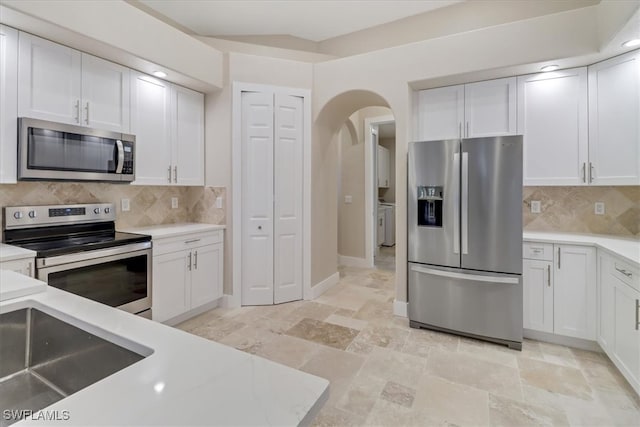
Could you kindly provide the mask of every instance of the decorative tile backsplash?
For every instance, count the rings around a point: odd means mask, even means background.
[[[107,202],[115,203],[117,214],[116,227],[120,229],[152,225],[185,222],[197,222],[217,224],[225,224],[225,208],[217,209],[215,203],[217,197],[222,197],[224,207],[225,188],[213,187],[153,186],[139,186],[122,184],[61,182],[21,182],[17,184],[0,184],[0,207],[9,206]],[[121,212],[121,201],[124,197],[130,199],[130,211]],[[178,197],[178,209],[171,209],[171,197]]]
[[[548,231],[602,234],[632,237],[640,237],[640,186],[595,187],[523,187],[523,221],[524,229],[528,231]],[[541,213],[537,214],[530,213],[530,201],[541,201]],[[595,202],[602,202],[606,205],[604,215],[595,215]]]

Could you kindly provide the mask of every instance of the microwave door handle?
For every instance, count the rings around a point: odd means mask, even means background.
[[[122,172],[123,167],[124,163],[124,149],[123,144],[121,140],[116,140],[116,145],[118,153],[118,158],[116,170],[115,172],[120,175]]]

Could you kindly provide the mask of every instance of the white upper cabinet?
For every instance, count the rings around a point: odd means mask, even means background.
[[[517,127],[516,116],[516,77],[474,83],[426,90],[418,91],[418,140],[433,140],[510,135],[516,134]]]
[[[178,86],[173,86],[173,121],[173,132],[174,136],[173,153],[174,182],[180,185],[204,185],[204,94]]]
[[[417,140],[437,140],[462,138],[462,125],[464,121],[464,85],[459,85],[420,91],[418,93],[418,133]]]
[[[389,151],[386,147],[378,145],[377,148],[377,186],[380,188],[389,188],[390,176],[390,155]]]
[[[131,133],[136,136],[136,179],[134,184],[143,185],[180,185],[191,186],[204,185],[204,95],[137,72],[131,71]]]
[[[0,183],[15,183],[17,176],[16,164],[17,152],[17,90],[18,76],[17,72],[18,62],[18,31],[12,28],[0,25],[0,149]]]
[[[83,125],[92,127],[120,132],[129,132],[129,127],[130,116],[129,112],[130,100],[130,84],[129,69],[119,65],[88,54],[82,53],[82,107]]]
[[[524,135],[524,163],[523,180],[525,186],[554,185],[585,185],[587,180],[588,154],[587,79],[587,69],[583,67],[574,69],[518,77],[518,131]]]
[[[171,85],[167,82],[136,72],[131,72],[131,133],[136,136],[135,153],[135,179],[134,184],[145,185],[167,185],[172,183],[171,156]]]
[[[127,68],[20,31],[19,38],[19,92],[18,115],[52,121],[128,133],[129,129],[129,72]]]
[[[465,117],[464,136],[468,138],[515,135],[517,130],[516,115],[516,78],[512,77],[475,83],[465,85],[465,101],[464,106]]]
[[[640,49],[632,52],[589,66],[589,155],[590,167],[588,173],[590,182],[596,185],[640,185]]]
[[[19,72],[18,76],[19,92],[18,115],[22,117],[29,117],[77,125],[81,125],[81,52],[23,32],[19,33]]]

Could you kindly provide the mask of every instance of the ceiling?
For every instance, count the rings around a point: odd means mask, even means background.
[[[311,41],[318,42],[437,9],[461,2],[463,0],[369,0],[282,0],[278,1],[266,0],[139,0],[146,7],[200,36],[251,36],[286,35]]]

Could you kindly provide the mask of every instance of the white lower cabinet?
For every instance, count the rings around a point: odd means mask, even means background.
[[[596,340],[596,248],[586,246],[560,245],[525,243],[523,252],[527,258],[523,259],[523,327],[527,329],[588,340]]]
[[[523,291],[524,299],[523,312],[524,316],[523,323],[523,328],[553,333],[554,324],[553,323],[553,308],[554,297],[553,293],[552,262],[539,260],[523,259]]]
[[[595,341],[596,337],[596,249],[588,246],[554,245],[554,333],[572,337]]]
[[[607,253],[601,252],[599,256],[598,305],[598,343],[635,390],[640,393],[640,284],[640,272]]]
[[[34,258],[26,258],[22,259],[0,262],[0,270],[8,270],[16,272],[30,277],[34,277],[35,270],[34,267]]]
[[[194,234],[154,240],[152,299],[152,317],[154,321],[164,322],[186,314],[216,300],[222,296],[223,270],[223,243],[222,230],[209,233]]]

